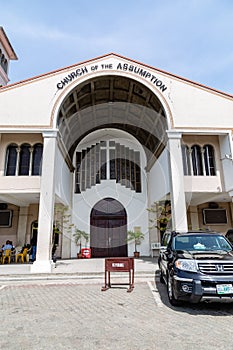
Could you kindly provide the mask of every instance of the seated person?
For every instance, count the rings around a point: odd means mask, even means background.
[[[14,249],[14,248],[11,241],[7,240],[5,245],[2,247],[2,251],[9,250],[10,248],[10,250]]]
[[[23,253],[25,248],[27,248],[28,252],[29,255],[31,247],[30,244],[24,244],[20,251],[19,252],[19,253]]]

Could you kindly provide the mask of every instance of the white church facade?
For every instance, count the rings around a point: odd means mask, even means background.
[[[56,208],[66,208],[66,224],[57,240],[57,255],[62,258],[76,258],[79,248],[75,243],[73,234],[75,227],[90,234],[87,246],[91,248],[92,257],[133,256],[134,244],[127,241],[127,231],[141,231],[145,236],[139,248],[142,256],[151,256],[153,247],[159,246],[161,239],[160,226],[162,221],[161,210],[165,203],[169,205],[169,228],[180,231],[203,229],[225,233],[233,226],[233,163],[232,158],[233,96],[210,88],[114,53],[99,57],[13,84],[8,86],[6,66],[0,65],[0,107],[0,245],[9,239],[16,245],[29,243],[34,234],[37,240],[37,259],[31,266],[31,272],[50,272],[52,268],[52,251],[54,224],[56,220]],[[1,28],[1,53],[7,61],[17,58],[4,32]],[[159,224],[151,226],[151,220]],[[148,208],[154,208],[155,212],[151,213]]]

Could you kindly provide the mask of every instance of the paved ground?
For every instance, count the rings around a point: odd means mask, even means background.
[[[232,349],[233,345],[232,333],[233,311],[233,304],[189,305],[178,308],[171,307],[168,302],[165,287],[158,281],[158,277],[154,278],[154,272],[157,267],[156,263],[152,262],[140,262],[136,264],[147,264],[147,272],[144,276],[143,270],[138,271],[135,281],[135,288],[133,292],[127,294],[127,286],[116,286],[104,292],[100,291],[103,284],[103,277],[98,269],[93,275],[91,271],[86,271],[87,267],[82,266],[83,274],[74,273],[75,267],[69,267],[73,272],[67,275],[56,273],[56,279],[33,279],[25,277],[24,279],[2,279],[0,283],[0,300],[1,312],[0,349],[30,349],[34,350],[55,349],[101,349],[126,350],[195,349],[201,350],[218,349]],[[115,281],[123,282],[126,278],[119,274]],[[98,273],[96,278],[91,278]]]

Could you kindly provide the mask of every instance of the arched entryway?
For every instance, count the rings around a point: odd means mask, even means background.
[[[165,110],[160,100],[149,88],[135,80],[127,77],[111,75],[106,76],[101,76],[89,79],[74,87],[64,99],[58,112],[57,125],[62,142],[58,141],[60,146],[66,149],[66,163],[73,169],[72,159],[77,146],[82,140],[86,136],[94,131],[108,128],[112,128],[125,131],[135,137],[143,147],[147,157],[147,165],[148,169],[159,156],[165,147],[167,142],[167,135],[166,131],[168,128]]]
[[[128,256],[127,245],[127,216],[126,211],[122,204],[116,200],[112,198],[104,198],[97,203],[93,208],[91,212],[90,219],[90,245],[92,253],[92,257],[123,257]]]

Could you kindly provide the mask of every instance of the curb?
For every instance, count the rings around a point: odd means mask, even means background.
[[[104,274],[102,271],[101,273],[97,273],[93,274],[94,273],[64,274],[42,274],[14,275],[1,275],[0,278],[0,283],[8,282],[13,281],[42,281],[69,280],[91,280],[104,279]],[[154,272],[148,273],[148,270],[147,272],[143,272],[137,273],[134,274],[135,279],[140,278],[155,278],[156,274],[156,272]],[[121,274],[117,273],[119,274],[113,274],[112,277],[115,278],[128,278],[128,274],[124,274],[124,273]]]

